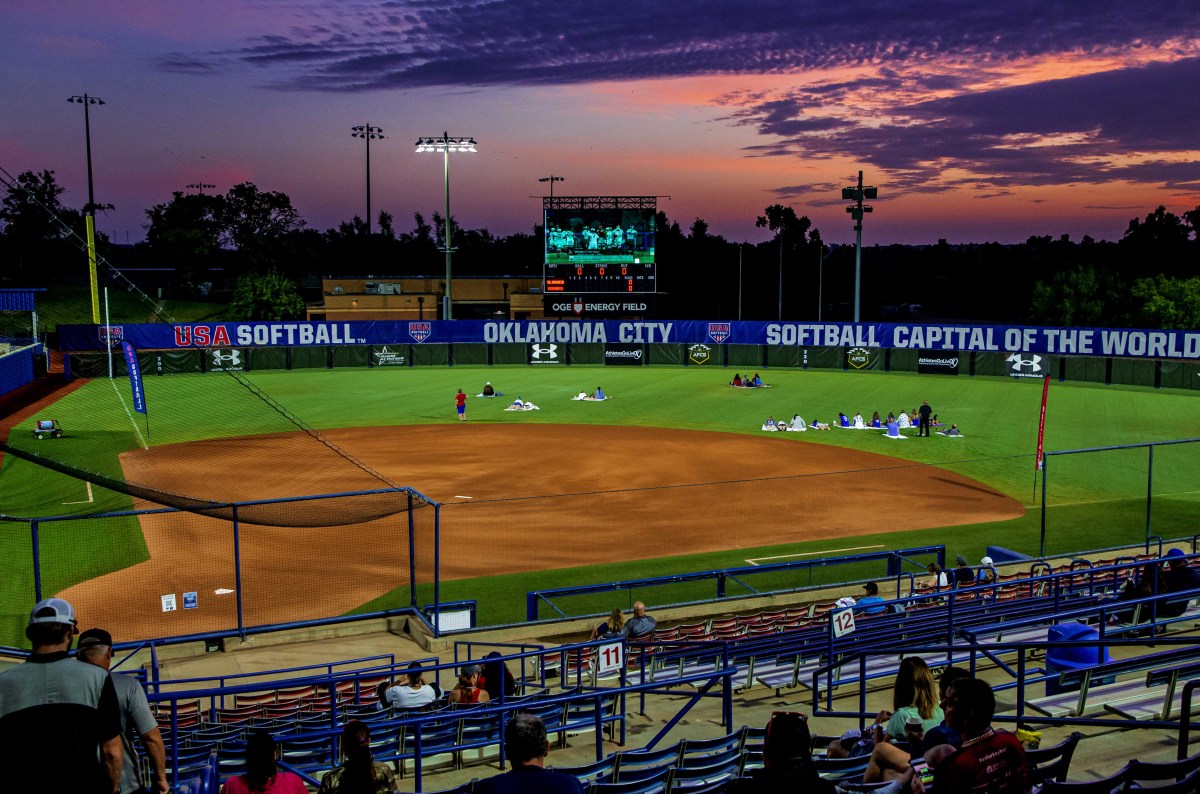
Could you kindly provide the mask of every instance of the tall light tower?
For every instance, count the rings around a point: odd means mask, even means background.
[[[85,94],[68,97],[68,102],[82,104],[84,108],[88,193],[88,203],[85,209],[85,220],[91,296],[93,324],[100,325],[99,295],[98,288],[94,214],[96,206],[94,196],[92,160],[90,138],[90,122],[89,105],[105,105],[102,99]]]
[[[453,319],[452,310],[452,294],[451,290],[452,260],[450,198],[449,163],[449,153],[453,151],[458,152],[476,152],[476,140],[468,137],[451,137],[445,131],[442,136],[419,138],[416,144],[416,152],[442,152],[444,157],[445,216],[444,221],[445,265],[445,282],[443,318],[447,320]]]
[[[551,175],[551,176],[539,178],[538,182],[544,183],[549,182],[550,186],[550,198],[553,198],[554,194],[554,183],[565,181],[565,177]]]
[[[857,186],[842,188],[842,200],[855,201],[854,205],[846,207],[846,212],[851,214],[855,221],[856,241],[855,273],[854,322],[858,323],[860,319],[861,284],[861,253],[862,223],[864,214],[872,212],[874,207],[863,204],[864,199],[877,199],[877,186],[863,186],[863,173],[860,169],[858,175]]]
[[[352,137],[361,138],[365,141],[366,151],[366,217],[368,228],[368,234],[371,234],[372,214],[371,210],[370,151],[370,142],[374,139],[383,139],[382,128],[372,126],[369,122],[366,124],[352,127]]]

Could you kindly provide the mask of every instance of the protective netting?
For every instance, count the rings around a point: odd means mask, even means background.
[[[29,607],[38,596],[58,595],[73,603],[82,624],[103,626],[124,641],[210,633],[229,633],[296,622],[326,620],[356,613],[409,609],[432,601],[436,585],[436,507],[408,488],[388,492],[340,495],[267,504],[236,504],[218,510],[186,511],[169,508],[48,519],[0,520],[0,548],[9,564],[9,574],[0,584],[0,645],[20,645]],[[334,523],[341,514],[367,515],[374,510],[381,516],[347,525]],[[277,519],[302,514],[310,515],[311,526],[282,525]]]

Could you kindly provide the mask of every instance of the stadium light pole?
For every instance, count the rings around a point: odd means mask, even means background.
[[[863,173],[860,169],[858,175],[857,186],[842,188],[842,200],[855,201],[854,205],[846,207],[846,212],[851,214],[855,221],[856,241],[855,272],[854,322],[858,323],[860,319],[861,285],[861,254],[862,222],[864,214],[874,211],[871,206],[863,204],[864,199],[877,199],[877,186],[863,186]]]
[[[85,209],[85,223],[93,324],[100,325],[99,297],[97,275],[97,262],[95,242],[95,224],[94,215],[95,209],[92,160],[90,137],[90,120],[89,105],[105,105],[102,99],[85,94],[69,96],[67,102],[83,104],[85,119],[85,133],[88,191],[88,203]]]
[[[371,203],[370,158],[370,142],[374,139],[383,139],[382,128],[372,126],[369,122],[366,124],[352,127],[352,137],[361,138],[365,141],[366,151],[366,211],[368,231],[370,235],[372,222]]]
[[[551,176],[539,178],[538,182],[544,183],[549,182],[550,186],[550,198],[552,199],[554,195],[554,183],[565,181],[565,178],[560,176],[551,175]]]
[[[188,189],[192,189],[197,190],[199,195],[203,195],[205,189],[213,189],[217,186],[214,184],[198,182],[199,183],[191,183],[184,186]]]
[[[445,216],[444,221],[445,265],[445,282],[443,319],[453,319],[451,282],[452,266],[451,224],[450,205],[449,155],[451,151],[462,152],[476,152],[476,141],[469,137],[451,137],[445,131],[442,136],[419,138],[416,143],[416,152],[442,152],[444,157]]]

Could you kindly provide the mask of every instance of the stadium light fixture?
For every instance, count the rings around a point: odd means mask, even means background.
[[[877,186],[863,186],[863,173],[860,169],[858,173],[857,185],[843,188],[841,194],[843,200],[855,201],[854,205],[846,206],[846,212],[850,214],[855,221],[856,241],[854,311],[853,321],[857,324],[860,320],[861,286],[861,256],[862,222],[864,215],[873,211],[873,207],[863,204],[864,199],[877,199],[878,195]]]
[[[370,165],[370,140],[384,139],[381,128],[373,126],[369,123],[352,127],[352,137],[364,139],[366,149],[366,218],[369,236],[372,227]]]
[[[91,296],[93,325],[100,325],[99,294],[97,276],[97,265],[95,239],[95,225],[94,214],[96,206],[94,198],[92,158],[90,139],[90,121],[89,106],[94,105],[102,105],[106,104],[102,99],[85,94],[69,96],[67,102],[81,104],[84,108],[87,173],[88,187],[88,203],[84,210]]]
[[[191,183],[184,186],[188,189],[192,189],[197,190],[200,195],[203,195],[205,189],[213,189],[217,186],[214,184],[198,182],[199,183]]]
[[[473,137],[451,137],[445,131],[441,137],[419,137],[415,145],[417,153],[432,152],[443,152],[444,162],[445,215],[444,217],[445,281],[443,319],[453,319],[451,282],[452,266],[452,229],[450,207],[449,153],[453,151],[462,152],[476,152],[477,143]]]
[[[552,199],[554,195],[554,183],[565,181],[565,178],[561,176],[550,175],[550,176],[539,178],[538,181],[542,183],[549,183],[550,187],[550,198]]]

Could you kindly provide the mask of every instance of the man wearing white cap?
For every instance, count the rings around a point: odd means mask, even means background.
[[[996,578],[996,573],[993,559],[989,556],[984,556],[981,560],[981,564],[976,575],[976,584],[991,584],[995,582]]]
[[[78,627],[72,605],[61,598],[51,598],[38,602],[32,611],[25,634],[32,644],[32,652],[25,663],[0,672],[0,745],[9,759],[0,782],[0,791],[47,791],[57,789],[55,783],[68,784],[72,791],[109,794],[119,790],[123,761],[119,704],[114,687],[107,671],[92,665],[79,664],[68,655]]]

